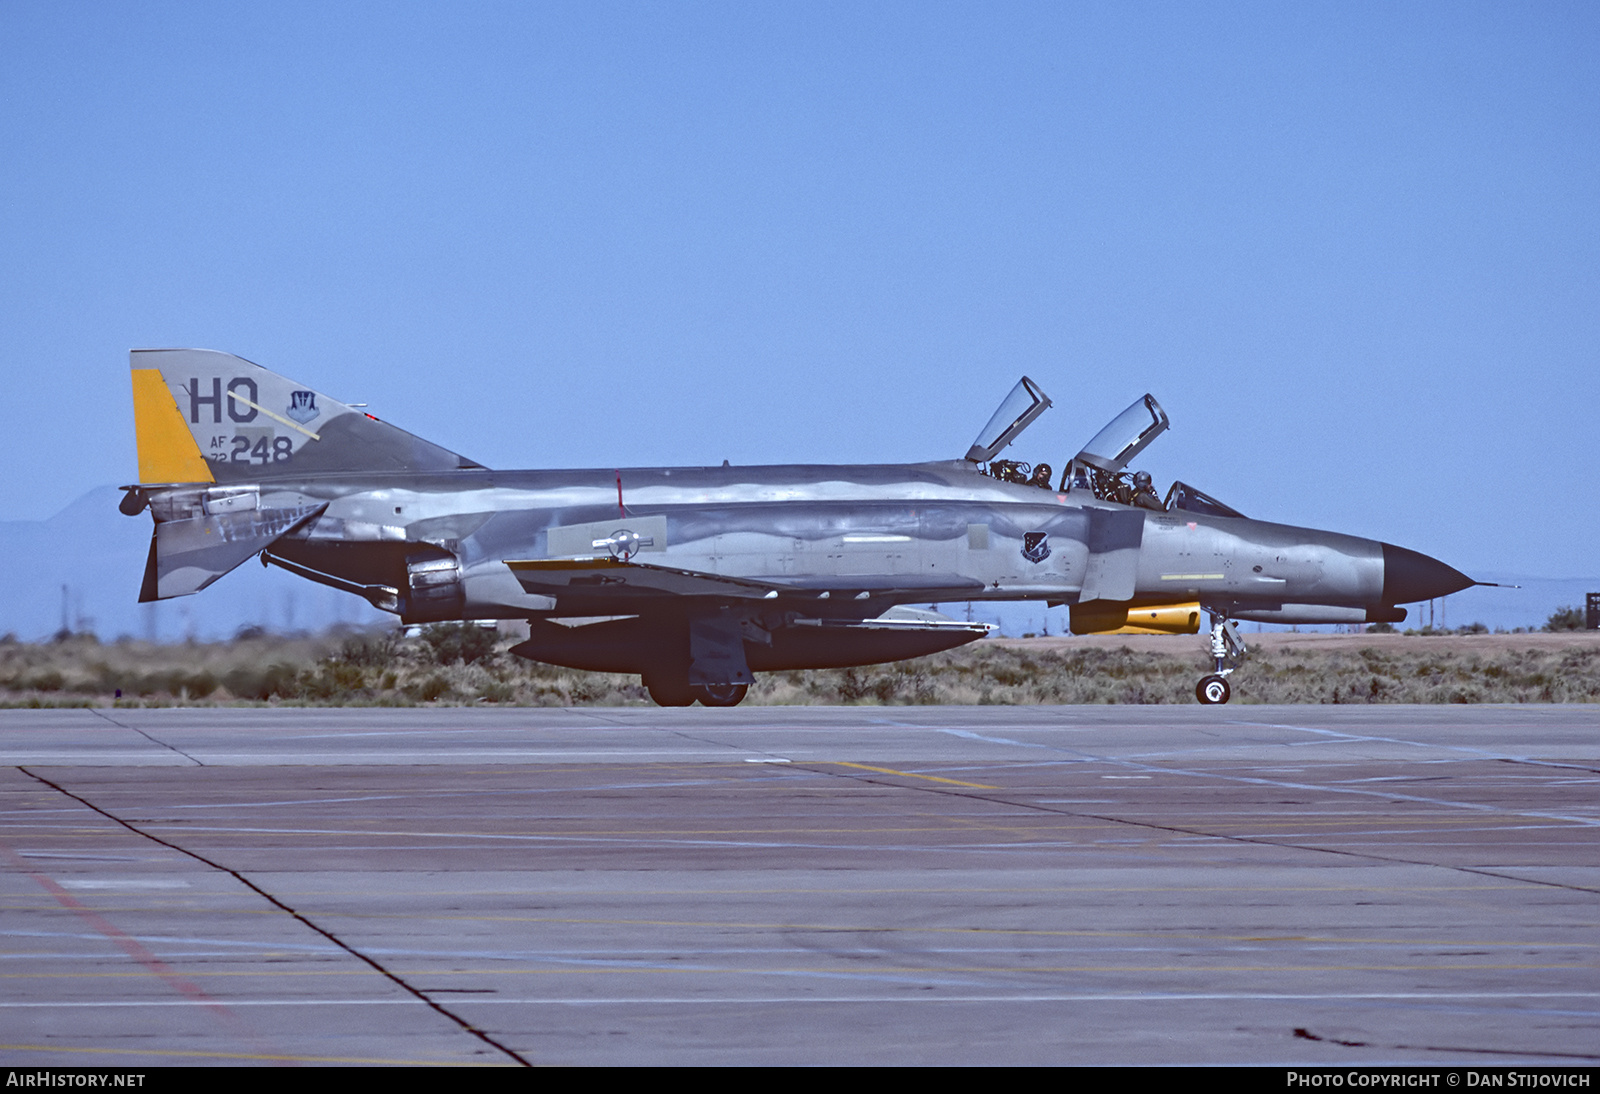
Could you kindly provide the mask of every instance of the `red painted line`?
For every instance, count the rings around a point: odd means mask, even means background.
[[[186,997],[204,1004],[219,1016],[234,1022],[240,1021],[229,1009],[198,986],[175,972],[139,941],[124,932],[96,911],[80,902],[51,877],[36,871],[11,847],[0,844],[0,849],[15,868],[28,876],[54,897],[63,907],[73,911],[150,972]]]

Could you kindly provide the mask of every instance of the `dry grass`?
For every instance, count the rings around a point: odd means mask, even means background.
[[[257,638],[224,643],[160,645],[129,641],[103,645],[86,636],[37,645],[0,640],[0,706],[341,705],[493,704],[515,706],[640,705],[650,702],[636,677],[571,670],[522,661],[504,652],[510,642],[400,640],[384,634],[345,634],[311,639]],[[1250,636],[1256,649],[1233,679],[1235,703],[1499,703],[1600,701],[1600,634],[1424,637],[1281,635]],[[873,705],[1000,704],[1194,703],[1194,685],[1208,667],[1198,638],[992,640],[937,656],[868,668],[770,673],[759,677],[746,702],[766,705],[865,704]]]

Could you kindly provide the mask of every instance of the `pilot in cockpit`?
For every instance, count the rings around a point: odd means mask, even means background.
[[[1154,490],[1152,476],[1147,472],[1141,470],[1134,473],[1133,478],[1133,494],[1131,502],[1134,506],[1156,511],[1164,511],[1164,506],[1161,500]]]
[[[1168,425],[1168,418],[1152,395],[1145,394],[1112,420],[1069,463],[1058,488],[1061,493],[1087,489],[1097,498],[1156,511],[1165,511],[1165,505],[1155,492],[1150,474],[1138,471],[1130,479],[1125,469]],[[997,459],[997,455],[1051,404],[1049,398],[1025,375],[996,411],[967,452],[966,459],[1001,481],[1051,490],[1052,467],[1042,462],[1033,468],[1021,461]]]

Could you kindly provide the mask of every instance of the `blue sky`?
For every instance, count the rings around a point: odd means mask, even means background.
[[[95,485],[130,481],[135,470],[126,351],[133,346],[200,346],[236,352],[495,467],[920,460],[960,456],[1019,374],[1029,373],[1057,402],[1015,451],[1059,465],[1128,401],[1152,390],[1175,422],[1142,462],[1161,481],[1188,480],[1253,516],[1368,535],[1428,552],[1470,572],[1593,575],[1600,415],[1600,9],[1591,4],[269,4],[7,3],[0,7],[0,361],[8,392],[0,407],[0,518],[43,519]]]

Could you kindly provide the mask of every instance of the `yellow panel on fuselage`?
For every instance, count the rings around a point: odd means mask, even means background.
[[[1073,634],[1198,634],[1201,607],[1198,602],[1134,607],[1118,602],[1094,601],[1087,604],[1073,605],[1070,610],[1070,628]]]

